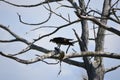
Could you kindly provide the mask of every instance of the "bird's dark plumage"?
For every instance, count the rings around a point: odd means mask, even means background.
[[[73,47],[73,42],[69,42],[73,40],[74,39],[69,39],[61,37],[56,37],[52,39],[51,38],[50,42],[53,42],[60,45],[72,45]]]

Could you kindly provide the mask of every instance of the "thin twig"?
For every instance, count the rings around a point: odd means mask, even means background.
[[[13,6],[20,7],[27,7],[25,8],[36,7],[47,3],[49,2],[41,2],[36,4],[30,5],[20,5],[13,3],[10,2],[5,0],[0,0],[2,1]]]
[[[13,6],[20,7],[26,7],[27,8],[40,6],[44,4],[46,4],[52,2],[57,2],[53,0],[54,1],[50,0],[52,1],[46,0],[46,1],[35,4],[29,5],[20,5],[13,3],[10,2],[5,0],[0,0],[0,1],[4,2]],[[59,1],[63,1],[61,0],[56,0]]]
[[[55,33],[59,30],[63,28],[73,24],[78,22],[82,20],[76,20],[72,22],[64,25],[60,26],[56,29],[50,33],[44,35],[36,39],[35,39],[34,43],[35,42],[45,37],[47,37]]]
[[[44,6],[46,10],[47,10],[59,17],[68,22],[70,21],[68,20],[64,17],[62,15],[58,14],[50,9],[48,9],[48,8]]]
[[[88,0],[87,4],[85,8],[85,10],[88,8],[90,1],[91,0]]]
[[[96,39],[96,33],[95,28],[96,30],[95,24],[93,22],[93,27],[94,39]],[[93,13],[93,17],[94,15],[96,13]]]
[[[116,66],[115,66],[108,69],[106,69],[105,73],[107,73],[115,70],[119,68],[120,66],[120,65]]]
[[[117,0],[111,7],[110,9],[112,9],[120,0]]]
[[[0,28],[1,28],[7,31],[8,32],[14,37],[18,40],[25,43],[29,45],[31,43],[29,42],[25,39],[21,37],[15,33],[11,31],[8,27],[5,26],[0,24]]]
[[[47,19],[39,23],[30,23],[24,22],[21,18],[21,16],[18,12],[17,14],[19,18],[19,21],[24,24],[29,25],[41,25],[49,21],[52,15],[51,11]],[[48,4],[50,11],[51,9],[51,8],[49,4]]]
[[[70,47],[70,44],[67,48],[66,53],[67,54]]]
[[[59,76],[62,70],[61,61],[60,62],[60,69],[58,73]]]
[[[120,21],[115,11],[114,10],[113,8],[112,11],[112,12],[115,17],[118,21]]]
[[[32,45],[29,45],[29,46],[19,52],[15,54],[9,54],[12,56],[16,56],[24,53],[32,49],[29,47]]]
[[[50,65],[55,65],[59,63],[59,61],[55,63],[50,63],[46,61],[42,60],[42,62],[43,62]]]
[[[20,41],[17,39],[12,39],[10,40],[0,40],[0,42],[4,43],[13,42]]]
[[[78,41],[81,52],[83,49],[82,45],[83,46],[84,46],[82,41],[79,37],[75,30],[73,29],[75,35]]]

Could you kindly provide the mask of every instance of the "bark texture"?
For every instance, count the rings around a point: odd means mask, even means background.
[[[104,68],[103,61],[102,57],[95,57],[94,67],[95,71],[95,76],[94,80],[103,80],[104,79],[104,75],[105,69]],[[96,40],[96,46],[95,51],[104,51],[104,47],[105,35],[105,29],[104,29],[100,27],[99,27]],[[102,23],[106,25],[107,23],[107,18],[105,17],[108,17],[110,12],[111,2],[111,0],[104,0],[103,9],[102,8],[103,12],[102,10],[101,23]]]

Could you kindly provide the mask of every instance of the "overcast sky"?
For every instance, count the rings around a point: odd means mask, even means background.
[[[62,71],[60,75],[58,77],[57,75],[59,71],[59,64],[55,65],[48,65],[42,62],[38,62],[33,64],[27,65],[22,64],[10,59],[0,56],[0,80],[41,80],[39,79],[46,80],[82,80],[82,76],[83,78],[86,74],[85,70],[82,69],[71,65],[65,64],[67,63],[62,63]],[[32,29],[39,27],[40,26],[31,26],[25,25],[19,22],[17,14],[18,13],[21,15],[23,20],[27,22],[33,23],[37,23],[41,21],[45,20],[48,15],[48,11],[43,8],[45,7],[41,6],[34,8],[22,8],[14,7],[10,5],[0,2],[0,24],[7,26],[14,32],[28,40],[31,41],[36,38],[40,36],[39,35],[47,34],[47,33],[52,31],[54,29],[40,29],[33,32],[29,32]],[[56,45],[52,43],[49,43],[49,40],[54,37],[59,36],[75,39],[76,39],[72,30],[72,28],[76,29],[78,33],[81,30],[80,27],[76,27],[81,24],[79,23],[76,24],[71,26],[67,28],[61,30],[55,34],[42,40],[37,42],[36,44],[51,50],[52,48],[53,50]],[[119,49],[120,43],[120,37],[117,36],[113,34],[114,35],[110,35],[106,36],[105,47],[105,51],[110,52],[120,53],[120,47]],[[3,51],[9,53],[14,53],[18,52],[26,47],[26,45],[21,43],[15,42],[17,43],[4,44],[0,43],[0,51]],[[72,21],[76,19],[76,18],[73,12],[75,10],[61,8],[59,9],[55,9],[60,6],[55,4],[57,3],[52,3],[54,4],[51,4],[52,9],[59,13],[62,13],[65,17],[69,12]],[[50,21],[43,26],[58,26],[65,23],[66,22],[58,17],[54,17],[56,16],[54,14],[53,17]],[[120,68],[118,69],[105,75],[105,80],[116,80],[120,79],[119,72],[120,74]],[[120,64],[120,61],[118,60],[108,59],[104,59],[105,66],[106,68]],[[35,54],[39,54],[41,53],[33,50],[32,50],[27,53],[18,57],[25,59],[30,59],[36,56],[35,55]],[[34,0],[34,2],[31,0],[7,0],[9,1],[20,4],[24,4],[27,3],[33,4],[38,2],[41,0]],[[102,9],[101,4],[102,6],[102,1],[92,0],[91,4],[89,5],[92,5],[91,8],[95,8],[96,10],[100,10]],[[13,37],[8,33],[1,29],[0,30],[0,39],[12,39]],[[90,51],[94,50],[94,42],[90,41],[89,46]],[[115,29],[116,28],[120,30],[120,26],[111,22],[108,24],[112,26],[116,25]],[[79,48],[78,45],[74,45],[76,46],[69,48],[71,49],[73,48],[79,52]],[[68,47],[65,46],[62,46],[62,50],[64,50]],[[90,35],[92,38],[92,30],[90,30]],[[56,60],[48,60],[51,62],[56,62]],[[68,4],[70,4],[65,1],[61,3]],[[29,33],[27,35],[26,32],[28,32]],[[108,33],[112,34],[113,33],[107,32]],[[92,25],[90,25],[91,27],[92,29]],[[69,35],[68,33],[69,31]]]

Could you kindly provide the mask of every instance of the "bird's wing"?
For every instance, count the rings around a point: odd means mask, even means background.
[[[74,39],[69,39],[67,40],[72,41]]]
[[[65,40],[65,39],[69,41],[70,41],[74,40],[72,39],[61,37],[57,37],[57,38]]]

